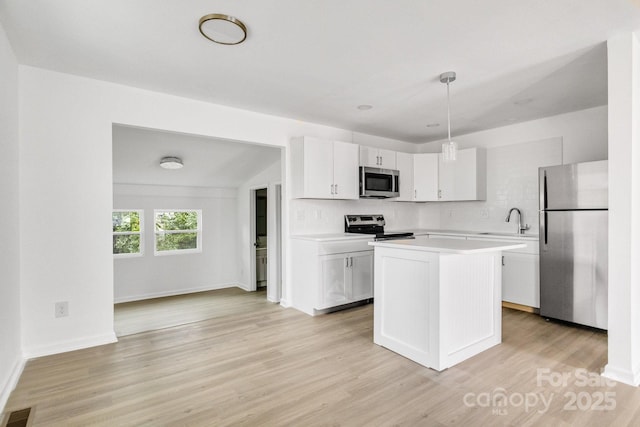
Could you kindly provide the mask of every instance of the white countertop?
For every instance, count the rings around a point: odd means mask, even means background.
[[[375,236],[370,234],[348,233],[334,233],[332,234],[319,234],[297,235],[292,235],[291,238],[294,239],[304,240],[319,241],[319,242],[326,241],[353,240],[372,240]]]
[[[494,232],[489,232],[462,230],[434,229],[408,229],[396,230],[390,229],[384,231],[387,233],[393,233],[412,232],[417,236],[430,234],[431,235],[446,235],[467,236],[475,238],[481,238],[505,240],[519,240],[538,241],[538,234],[525,234]],[[369,234],[349,233],[330,233],[326,234],[291,235],[292,239],[308,240],[321,242],[326,241],[355,240],[372,240],[374,236]]]
[[[473,240],[441,239],[434,238],[416,237],[418,238],[407,240],[393,240],[373,242],[368,242],[371,246],[388,248],[433,252],[460,254],[474,254],[523,248],[527,245],[520,243],[510,243]]]
[[[539,239],[538,234],[529,233],[525,234],[502,232],[490,232],[466,230],[435,229],[434,229],[405,229],[401,230],[390,230],[385,232],[391,233],[398,232],[413,232],[416,236],[428,234],[433,235],[448,235],[471,236],[475,238],[509,239],[524,240],[531,240],[535,241]]]

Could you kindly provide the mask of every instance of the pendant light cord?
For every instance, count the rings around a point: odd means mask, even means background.
[[[449,83],[449,79],[447,79],[447,112],[448,132],[448,140],[450,144],[451,142],[451,135],[450,106],[450,102]]]

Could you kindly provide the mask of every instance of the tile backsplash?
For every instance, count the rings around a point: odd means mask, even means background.
[[[515,207],[520,209],[523,215],[522,222],[530,225],[529,233],[538,234],[538,167],[562,164],[562,137],[554,138],[487,149],[487,201],[447,202],[438,203],[440,210],[440,226],[444,229],[457,229],[502,232],[517,232],[517,216],[514,212],[511,222],[506,223],[505,218],[510,208]]]
[[[437,202],[417,203],[372,199],[346,200],[292,199],[290,205],[290,231],[291,235],[304,234],[339,233],[344,232],[344,214],[384,214],[386,221],[386,230],[426,228],[456,229],[478,231],[515,232],[517,227],[517,220],[515,215],[510,223],[505,223],[505,217],[510,208],[517,207],[523,212],[523,223],[528,223],[531,227],[529,233],[538,234],[538,167],[562,164],[562,137],[554,138],[487,149],[487,200],[466,202]]]
[[[383,214],[386,221],[385,230],[397,230],[421,228],[437,228],[440,214],[437,204],[433,204],[430,208],[419,209],[418,204],[412,203],[373,199],[344,200],[292,199],[291,204],[290,230],[292,235],[303,234],[340,233],[344,231],[344,214]]]

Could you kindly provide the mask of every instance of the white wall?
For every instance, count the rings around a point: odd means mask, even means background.
[[[595,160],[603,160],[608,158],[607,149],[608,136],[607,131],[607,105],[594,108],[558,115],[536,120],[459,136],[454,135],[453,139],[459,144],[460,148],[477,147],[492,147],[559,137],[563,139],[563,151],[562,155],[564,164]],[[419,152],[436,152],[441,150],[441,141],[421,144]]]
[[[640,384],[640,282],[640,225],[637,220],[640,216],[640,42],[637,34],[621,34],[608,41],[607,47],[608,51],[609,119],[610,156],[609,163],[609,272],[608,280],[609,290],[608,313],[608,361],[603,375],[636,386]]]
[[[239,264],[236,254],[237,235],[236,214],[237,194],[235,189],[223,189],[196,187],[178,187],[114,184],[114,209],[144,209],[144,256],[121,258],[114,258],[114,302],[128,301],[229,287],[237,285]],[[202,252],[189,254],[154,256],[154,227],[153,219],[154,209],[200,209],[202,213]]]
[[[349,131],[251,112],[124,86],[25,66],[20,66],[20,122],[22,163],[20,177],[23,221],[20,228],[22,245],[21,276],[24,351],[30,356],[59,352],[113,341],[113,268],[110,219],[112,206],[112,127],[113,123],[285,147],[291,137],[303,135],[349,141],[361,137]],[[55,301],[69,301],[69,317],[54,319],[53,310]],[[283,211],[285,239],[288,232],[288,202],[285,198]],[[286,197],[289,178],[288,170],[284,180]],[[75,227],[65,227],[71,216]],[[283,298],[290,292],[285,286]],[[284,254],[289,265],[289,254]]]
[[[251,234],[251,190],[258,188],[268,188],[269,191],[273,185],[282,182],[282,161],[276,161],[254,176],[248,179],[238,188],[237,209],[238,231],[236,235],[238,241],[239,269],[240,273],[239,280],[239,286],[246,290],[255,289],[251,286],[250,273],[255,264],[251,261],[255,256],[255,248],[253,244],[255,240]],[[269,199],[273,194],[268,194]]]
[[[0,156],[3,160],[3,166],[0,170],[0,198],[2,205],[0,212],[0,223],[4,224],[0,249],[0,335],[2,342],[0,346],[0,414],[19,376],[22,366],[20,306],[20,279],[19,268],[20,262],[19,207],[19,141],[18,92],[18,64],[2,27],[0,26],[0,85]]]

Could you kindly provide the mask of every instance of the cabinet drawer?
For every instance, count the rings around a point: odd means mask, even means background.
[[[373,251],[372,247],[368,245],[369,241],[373,241],[373,238],[365,240],[346,241],[326,242],[322,242],[319,246],[318,255],[325,255],[345,253],[352,252],[369,251]]]

